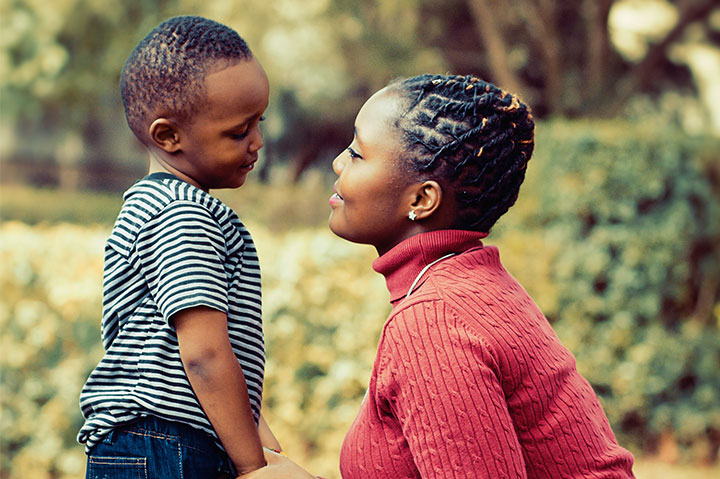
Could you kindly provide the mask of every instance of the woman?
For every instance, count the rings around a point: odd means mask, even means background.
[[[425,75],[392,83],[371,97],[358,113],[352,145],[334,160],[333,167],[338,176],[331,203],[330,230],[351,242],[374,245],[379,255],[372,268],[385,276],[393,309],[383,329],[366,397],[342,447],[340,466],[343,478],[632,478],[632,455],[618,445],[593,390],[576,369],[573,356],[561,343],[531,298],[500,263],[498,250],[481,242],[498,219],[515,202],[533,149],[534,124],[529,110],[518,98],[474,77]]]

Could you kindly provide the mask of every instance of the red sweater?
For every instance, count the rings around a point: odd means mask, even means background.
[[[618,445],[591,385],[577,372],[573,355],[564,347],[530,296],[501,265],[497,248],[482,246],[484,234],[457,230],[444,230],[417,235],[403,242],[373,262],[374,269],[385,276],[394,307],[382,333],[366,397],[341,449],[340,466],[343,479],[468,478],[516,479],[521,478],[632,478],[633,455]],[[409,298],[403,299],[422,267],[450,252],[460,253],[437,263],[424,273]]]

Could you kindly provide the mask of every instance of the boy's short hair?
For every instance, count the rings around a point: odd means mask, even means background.
[[[121,74],[120,85],[122,99],[128,124],[133,133],[146,145],[149,140],[146,127],[154,120],[153,115],[175,118],[180,121],[189,121],[204,103],[204,78],[209,73],[252,58],[252,52],[236,31],[215,21],[195,16],[177,16],[164,21],[149,33],[134,49],[127,60]]]

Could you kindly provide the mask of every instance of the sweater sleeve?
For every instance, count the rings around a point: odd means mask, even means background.
[[[469,333],[454,313],[441,301],[418,303],[396,313],[386,325],[381,353],[387,356],[386,384],[380,387],[392,414],[399,423],[417,468],[424,479],[467,478],[527,478],[523,456],[497,375],[493,359],[480,339]]]

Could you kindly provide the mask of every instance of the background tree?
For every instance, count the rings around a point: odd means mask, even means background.
[[[629,101],[646,94],[657,101],[664,93],[682,91],[698,96],[696,82],[687,65],[672,55],[673,48],[691,32],[717,51],[720,40],[720,10],[714,0],[582,0],[555,2],[548,0],[364,0],[250,1],[240,5],[221,0],[126,0],[110,7],[94,0],[59,0],[49,4],[35,0],[3,0],[0,4],[0,28],[3,32],[0,59],[3,128],[0,152],[5,159],[42,160],[51,165],[59,158],[63,164],[87,163],[102,166],[102,173],[83,183],[95,187],[122,187],[106,174],[137,164],[140,151],[124,124],[117,92],[118,73],[130,49],[161,19],[178,14],[201,14],[223,21],[240,30],[267,69],[274,89],[266,132],[269,156],[276,162],[295,162],[295,179],[312,161],[326,161],[348,138],[348,127],[364,98],[391,79],[428,71],[475,73],[525,97],[539,118],[551,115],[592,117],[617,115],[626,110]],[[611,19],[615,13],[647,5],[670,12],[671,22],[638,58],[625,57],[613,41]],[[40,182],[49,170],[36,169],[32,171]]]

